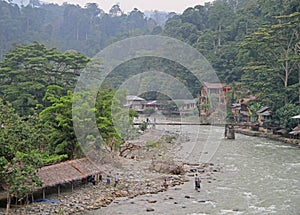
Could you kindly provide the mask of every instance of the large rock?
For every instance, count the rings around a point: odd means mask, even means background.
[[[146,211],[149,212],[153,212],[155,210],[152,208],[147,208]]]
[[[177,164],[173,161],[163,160],[153,160],[150,166],[150,170],[155,171],[161,173],[174,174],[178,175],[180,174],[184,174],[184,172],[185,172],[182,164]]]

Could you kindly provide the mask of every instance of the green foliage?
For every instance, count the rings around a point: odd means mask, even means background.
[[[129,14],[124,14],[119,6],[114,5],[108,14],[95,3],[88,3],[83,7],[66,3],[60,6],[57,4],[40,4],[37,8],[30,5],[19,8],[16,4],[8,3],[5,1],[0,1],[0,33],[1,37],[0,50],[0,60],[3,53],[8,52],[13,43],[27,43],[31,41],[38,41],[45,44],[49,47],[56,47],[60,50],[77,50],[89,56],[93,56],[114,40],[111,38],[117,38],[125,34],[128,36],[134,32],[139,31],[141,35],[150,31],[156,26],[155,22],[145,17],[143,13],[137,9],[133,9]]]
[[[29,115],[34,113],[37,104],[47,105],[43,102],[44,95],[48,86],[52,84],[59,85],[67,89],[73,89],[79,70],[85,66],[88,60],[85,56],[77,52],[71,51],[63,53],[58,52],[56,49],[48,49],[43,45],[36,42],[31,45],[16,46],[9,52],[5,54],[5,60],[0,63],[0,95],[4,97],[6,100],[11,102],[13,106],[20,115]]]
[[[231,112],[227,112],[226,121],[228,123],[234,123],[235,121],[234,114]]]
[[[260,109],[264,107],[264,105],[260,102],[254,101],[250,101],[247,103],[248,107],[248,111],[251,117],[252,116],[257,117],[257,116],[256,112]]]
[[[37,169],[43,165],[39,150],[37,150],[43,146],[38,144],[40,135],[38,129],[31,124],[30,120],[24,121],[14,111],[10,104],[0,99],[0,143],[0,176],[1,180],[7,187],[10,196],[14,196],[21,198],[34,191],[37,187],[41,186],[41,182],[38,177],[37,173]]]
[[[139,125],[139,129],[142,131],[145,131],[147,129],[148,125],[149,124],[145,121],[144,121]]]
[[[1,144],[0,147],[1,151],[1,155],[4,156],[7,160],[11,160],[15,155],[14,155],[16,151],[32,150],[34,149],[43,148],[44,144],[43,134],[41,132],[40,128],[39,128],[33,124],[32,119],[28,119],[24,120],[16,114],[14,110],[9,103],[3,104],[3,102],[0,98],[0,106],[1,110],[0,115],[0,140]]]
[[[48,148],[51,155],[60,155],[60,157],[49,158],[50,160],[54,159],[63,159],[67,158],[70,159],[83,156],[80,145],[80,141],[92,143],[98,141],[103,141],[111,150],[115,150],[119,149],[124,140],[129,138],[134,134],[133,123],[133,118],[137,116],[136,112],[132,110],[126,111],[122,106],[122,104],[119,99],[115,97],[115,91],[111,89],[101,89],[97,95],[95,107],[90,107],[90,102],[91,92],[86,92],[73,94],[70,90],[66,92],[62,87],[52,85],[48,87],[44,99],[51,104],[51,105],[43,110],[40,114],[41,119],[47,129]],[[88,113],[95,114],[98,129],[103,140],[95,139],[98,137],[91,135],[77,137],[74,132],[72,110],[74,107],[80,113]],[[79,106],[73,107],[72,104],[77,99],[83,99],[84,102]],[[74,120],[78,120],[79,128],[81,123],[78,117],[74,116]],[[114,125],[114,117],[120,125]],[[80,120],[84,120],[86,125],[88,119],[82,118]],[[87,129],[85,126],[79,129]]]
[[[146,145],[148,148],[157,148],[161,147],[161,143],[162,142],[158,141],[147,140]]]
[[[300,28],[298,24],[300,17],[300,12],[290,14],[287,14],[275,17],[271,23],[267,23],[256,31],[245,38],[241,45],[242,48],[248,50],[250,55],[244,68],[245,74],[243,77],[244,86],[247,87],[260,98],[261,98],[264,103],[275,109],[277,109],[288,103],[295,103],[299,97],[294,96],[295,92],[290,90],[300,81],[295,77],[299,76],[300,67],[298,67],[300,54],[298,46]],[[278,10],[278,14],[282,14],[282,11]],[[264,4],[265,4],[272,1],[265,1]]]
[[[5,167],[5,171],[1,171],[1,176],[5,176],[5,182],[9,187],[9,194],[21,198],[25,197],[28,194],[33,192],[37,188],[41,186],[42,184],[37,174],[37,170],[41,165],[38,151],[30,151],[29,153],[17,152],[15,156]]]
[[[41,156],[42,163],[45,165],[49,165],[61,162],[62,161],[67,159],[69,157],[65,154],[61,155],[52,154],[54,155],[49,155],[49,152],[45,152],[47,153],[43,153]]]
[[[300,1],[296,0],[285,1],[281,0],[241,0],[237,1],[219,0],[213,3],[186,9],[182,15],[171,15],[164,27],[158,26],[152,20],[145,18],[141,11],[135,9],[128,14],[124,14],[118,4],[114,5],[108,15],[94,3],[89,3],[83,8],[77,5],[65,4],[61,6],[52,4],[43,4],[38,7],[28,6],[20,8],[14,4],[0,1],[0,60],[0,95],[3,99],[0,103],[0,176],[8,188],[11,196],[23,197],[42,184],[37,175],[37,169],[43,165],[47,165],[74,158],[83,156],[80,146],[80,140],[84,139],[91,143],[99,141],[92,133],[82,137],[76,137],[74,131],[72,115],[72,103],[79,97],[89,98],[91,91],[76,95],[71,92],[81,70],[89,60],[85,55],[73,50],[78,50],[88,56],[92,56],[111,43],[132,36],[142,35],[150,33],[154,35],[161,34],[179,39],[191,45],[201,52],[213,66],[222,82],[231,83],[239,83],[240,88],[234,91],[231,99],[234,103],[244,96],[253,95],[260,99],[260,103],[249,104],[250,115],[255,117],[256,111],[264,105],[269,106],[282,127],[289,130],[296,126],[298,121],[290,117],[300,114],[299,106],[295,105],[299,100],[300,55],[299,40]],[[88,100],[78,108],[84,113],[95,113],[97,126],[105,144],[112,150],[117,150],[125,140],[138,134],[133,126],[133,119],[138,116],[134,110],[123,109],[124,98],[116,97],[116,90],[126,79],[145,71],[161,71],[173,76],[187,86],[194,97],[198,96],[201,83],[184,67],[166,59],[146,57],[132,60],[113,70],[103,84],[112,88],[101,89],[97,95],[95,107],[91,107]],[[146,92],[145,98],[166,100],[168,96],[153,92]],[[175,103],[165,103],[169,113],[177,111]],[[147,147],[160,147],[162,143],[155,141],[147,141]],[[174,84],[169,82],[160,84],[164,89]],[[143,122],[139,129],[147,130],[147,122]],[[226,116],[229,121],[234,120],[231,112]],[[177,95],[184,97],[183,91],[178,89]],[[171,142],[174,137],[166,137],[166,142]],[[12,45],[12,43],[23,43],[28,45]],[[209,106],[201,106],[200,109],[209,109]],[[58,50],[70,50],[64,52]],[[142,84],[147,83],[144,79]]]
[[[297,119],[292,119],[291,117],[298,115],[299,115],[300,111],[300,107],[296,105],[292,104],[287,104],[285,105],[276,111],[276,115],[278,116],[280,125],[281,126],[287,130],[291,130],[292,128],[296,127],[298,123]]]
[[[114,98],[115,92],[113,89],[109,88],[110,89],[104,89],[100,90],[97,96],[95,108],[96,108],[96,120],[99,131],[102,137],[106,143],[113,143],[114,145],[115,146],[111,146],[111,149],[117,148],[119,147],[122,140],[121,136],[116,129],[115,125],[113,123],[113,113],[119,113],[120,108],[120,104],[119,100],[115,97]],[[121,114],[117,116],[122,116],[122,114]],[[124,126],[120,126],[121,129]]]
[[[197,6],[193,8],[189,8],[181,15],[172,17],[168,20],[164,29],[164,34],[181,40],[190,43],[202,53],[210,62],[213,66],[222,82],[229,84],[233,82],[242,82],[240,91],[245,92],[242,96],[254,95],[261,99],[264,104],[270,106],[272,110],[276,110],[285,104],[299,102],[300,49],[298,44],[299,40],[299,10],[300,6],[299,1],[289,1],[287,2],[270,0],[254,1],[256,0],[244,1],[230,1],[220,0],[204,6]],[[196,39],[190,39],[195,34],[191,31],[187,30],[187,24],[194,26],[197,30]],[[181,34],[181,29],[185,29],[186,35]]]
[[[194,97],[198,96],[200,85],[200,81],[189,71],[181,65],[175,62],[171,61],[167,59],[156,57],[140,57],[142,58],[133,59],[121,65],[116,68],[110,73],[105,81],[106,85],[112,88],[118,88],[124,81],[133,76],[144,72],[155,71],[160,71],[175,77],[174,81],[166,80],[162,79],[157,81],[158,86],[162,87],[162,91],[158,88],[157,92],[151,92],[145,93],[144,98],[154,100],[158,99],[163,100],[162,95],[158,92],[165,92],[170,85],[174,87],[169,89],[174,89],[178,81],[178,80],[187,86]],[[185,91],[178,87],[177,96],[179,98],[185,98],[186,95],[184,93]],[[145,87],[148,80],[145,76],[141,81],[141,87]]]
[[[167,136],[166,135],[165,140],[167,143],[172,143],[172,141],[176,139],[176,136]]]
[[[48,132],[47,130],[48,135],[47,136],[49,144],[48,146],[51,154],[61,155],[63,156],[67,155],[69,159],[82,156],[81,150],[77,141],[75,133],[73,129],[72,112],[73,94],[70,90],[66,92],[62,87],[52,85],[48,87],[45,95],[44,100],[52,104],[43,110],[40,114],[41,121],[47,126]]]

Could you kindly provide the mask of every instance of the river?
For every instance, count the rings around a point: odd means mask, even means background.
[[[134,215],[145,214],[195,215],[214,214],[218,215],[229,214],[263,214],[296,215],[300,215],[300,149],[295,146],[262,138],[247,136],[240,134],[236,134],[236,140],[228,140],[223,138],[224,128],[207,126],[182,126],[180,127],[170,126],[156,127],[159,129],[176,130],[181,133],[181,148],[178,152],[183,159],[189,162],[198,162],[204,159],[222,168],[221,171],[213,175],[217,179],[213,181],[206,180],[202,180],[201,192],[195,192],[194,188],[192,176],[189,181],[175,189],[174,187],[165,192],[157,194],[150,194],[136,197],[132,199],[118,199],[107,207],[90,213],[107,215],[111,214],[130,214]],[[146,212],[146,208],[154,208],[153,212]],[[149,199],[155,200],[157,203],[149,203]]]

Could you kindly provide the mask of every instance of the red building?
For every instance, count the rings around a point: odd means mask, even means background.
[[[226,98],[227,93],[229,92],[231,88],[224,83],[215,83],[203,82],[200,94],[200,108],[201,110],[200,115],[205,116],[207,116],[211,114],[218,107],[222,106],[222,104],[225,108],[228,102]]]

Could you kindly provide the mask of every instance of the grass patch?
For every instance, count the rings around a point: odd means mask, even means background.
[[[147,140],[146,145],[147,147],[152,148],[157,148],[161,146],[161,142],[159,141],[157,141]]]
[[[174,136],[167,136],[166,135],[165,140],[167,143],[171,143],[172,141],[176,139],[176,137]]]

